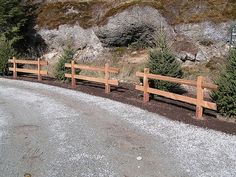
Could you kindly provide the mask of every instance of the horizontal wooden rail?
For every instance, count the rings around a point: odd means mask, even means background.
[[[77,79],[89,81],[94,82],[101,83],[105,83],[103,84],[107,83],[111,85],[119,86],[118,85],[118,80],[110,80],[106,81],[106,79],[101,78],[97,78],[81,75],[75,75],[74,78]],[[70,78],[72,78],[72,74],[65,74],[65,77]]]
[[[196,117],[198,118],[202,118],[203,112],[203,108],[211,109],[213,110],[217,110],[217,105],[214,103],[206,101],[204,101],[204,88],[215,90],[218,88],[217,85],[204,83],[204,78],[201,76],[198,77],[197,81],[194,81],[176,78],[166,76],[150,74],[148,68],[144,68],[144,73],[138,72],[137,71],[136,76],[141,77],[143,77],[143,86],[137,85],[136,85],[135,89],[143,92],[144,96],[143,97],[144,102],[148,102],[149,100],[149,93],[158,95],[172,99],[184,102],[191,104],[196,105]],[[197,98],[192,98],[190,97],[164,91],[152,88],[149,87],[149,79],[155,79],[170,82],[181,84],[184,84],[197,87]]]
[[[197,86],[197,81],[188,80],[176,78],[165,76],[159,75],[149,74],[146,76],[150,79],[154,79],[170,82],[181,84],[192,86]],[[207,83],[203,83],[203,87],[207,89],[216,90],[217,90],[218,86],[216,85]],[[138,72],[137,71],[136,76],[140,77],[144,77],[144,73]]]
[[[48,62],[46,61],[40,61],[40,59],[36,60],[38,61],[32,60],[17,60],[14,56],[13,59],[9,59],[8,62],[13,64],[13,67],[9,67],[9,71],[13,71],[13,78],[16,78],[17,76],[17,72],[28,73],[33,74],[37,74],[38,76],[38,80],[41,81],[42,79],[41,75],[48,75],[48,72],[45,70],[41,70],[41,66],[47,66],[48,64]],[[21,68],[17,68],[17,64],[35,65],[37,65],[37,69],[31,69]]]
[[[90,66],[84,65],[80,65],[76,64],[75,63],[74,68],[83,70],[96,71],[105,72],[105,68],[99,67]],[[109,67],[108,72],[113,73],[119,73],[119,69],[117,68]],[[66,66],[64,67],[71,68],[72,65],[68,63],[64,65]]]
[[[20,68],[16,68],[15,71],[18,72],[27,73],[34,74],[38,74],[38,70],[28,69]],[[48,72],[44,70],[40,70],[40,75],[47,75],[48,73]],[[14,68],[9,68],[9,71],[14,71]]]
[[[190,104],[197,105],[197,99],[195,98],[193,98],[186,96],[181,95],[168,92],[156,89],[150,88],[147,89],[148,93],[150,93],[158,95],[175,100],[182,101]],[[217,110],[216,104],[214,103],[209,102],[205,101],[202,101],[201,104],[201,106],[206,108],[208,109]],[[140,91],[144,91],[144,86],[136,85],[135,89]]]
[[[70,68],[71,68],[71,74],[66,73],[64,77],[71,78],[72,82],[72,87],[75,88],[76,86],[76,79],[89,81],[94,82],[101,83],[105,84],[105,93],[109,93],[110,91],[110,85],[113,85],[118,86],[118,80],[113,80],[109,79],[110,75],[109,73],[119,73],[119,69],[117,68],[109,67],[109,65],[107,64],[105,64],[105,67],[98,67],[90,66],[75,64],[75,63],[73,60],[70,64],[68,63],[65,64],[65,67]],[[88,76],[80,75],[76,75],[76,69],[94,71],[103,72],[105,73],[105,77],[103,78],[97,78]]]
[[[34,65],[38,65],[38,61],[30,60],[16,60],[15,63],[18,64],[25,64]],[[48,64],[48,62],[46,61],[39,61],[40,65],[43,66],[47,66]],[[9,59],[8,61],[9,63],[13,63],[15,61],[13,59]]]

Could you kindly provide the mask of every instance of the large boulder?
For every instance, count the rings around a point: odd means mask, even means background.
[[[173,28],[168,24],[165,18],[160,14],[158,10],[152,7],[146,6],[135,6],[128,9],[114,16],[110,17],[106,25],[96,28],[95,32],[98,37],[104,46],[127,46],[133,42],[141,41],[145,43],[150,44],[152,40],[154,32],[162,27],[170,39],[171,37],[172,39],[175,35]]]
[[[88,29],[85,29],[81,28],[78,24],[73,26],[66,25],[62,25],[57,29],[50,30],[48,29],[40,29],[38,32],[42,37],[45,41],[49,48],[49,51],[57,51],[61,52],[63,48],[64,48],[69,45],[72,46],[75,51],[85,51],[87,52],[83,52],[83,54],[79,56],[79,59],[84,60],[89,60],[96,59],[96,58],[103,50],[102,44],[98,38],[95,34],[92,28]]]

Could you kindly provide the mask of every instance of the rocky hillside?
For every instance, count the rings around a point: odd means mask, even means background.
[[[117,0],[97,1],[93,0],[89,1],[71,0],[26,0],[27,5],[28,4],[37,6],[36,15],[36,24],[35,28],[45,41],[48,46],[49,57],[55,58],[65,45],[71,44],[77,52],[77,60],[92,60],[99,58],[107,52],[107,48],[127,47],[136,44],[143,47],[152,45],[152,37],[155,31],[161,28],[165,30],[173,50],[179,60],[190,63],[193,62],[209,61],[213,58],[219,58],[224,56],[228,52],[228,47],[226,43],[229,37],[229,31],[232,25],[236,23],[236,4],[235,0],[145,0]]]

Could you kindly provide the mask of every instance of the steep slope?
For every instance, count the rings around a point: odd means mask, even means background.
[[[125,10],[126,9],[136,5],[141,6],[150,6],[160,11],[170,24],[174,25],[182,23],[196,23],[204,21],[222,22],[236,19],[236,1],[232,0],[224,1],[226,0],[204,0],[206,1],[198,0],[139,0],[113,1],[115,0],[101,1],[92,0],[90,1],[71,1],[65,0],[61,2],[53,1],[46,1],[40,4],[38,14],[38,19],[37,19],[39,26],[43,27],[54,28],[60,25],[65,24],[73,24],[77,22],[84,28],[88,28],[97,25],[103,25],[107,22],[109,18]]]

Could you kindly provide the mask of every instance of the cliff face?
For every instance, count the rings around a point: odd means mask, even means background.
[[[235,23],[236,15],[236,2],[233,0],[207,0],[203,1],[195,0],[138,0],[131,0],[123,1],[119,0],[97,1],[82,1],[76,0],[72,1],[62,0],[27,0],[26,4],[37,4],[38,8],[37,11],[36,28],[47,44],[50,51],[56,52],[68,43],[72,44],[82,60],[88,60],[95,59],[107,47],[119,47],[128,46],[136,41],[151,46],[153,33],[160,28],[164,29],[178,58],[183,61],[189,60],[194,61],[200,61],[209,59],[213,57],[222,57],[227,51],[227,47],[225,44],[229,35],[229,29]]]

